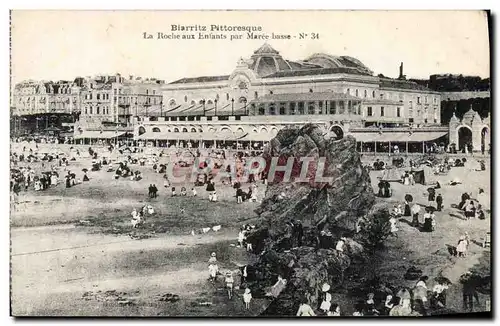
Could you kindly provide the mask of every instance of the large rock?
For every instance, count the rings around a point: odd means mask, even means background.
[[[287,286],[273,303],[273,313],[286,314],[293,314],[298,305],[301,296],[307,296],[313,306],[319,304],[319,291],[322,284],[328,281],[333,287],[343,281],[343,273],[349,267],[351,260],[362,255],[363,248],[355,239],[362,239],[361,235],[356,233],[356,225],[359,218],[366,217],[375,200],[368,172],[362,166],[354,138],[349,136],[340,140],[327,137],[321,128],[314,125],[307,125],[302,128],[281,130],[271,142],[263,156],[267,163],[265,172],[270,180],[269,168],[272,158],[278,158],[278,165],[286,165],[288,158],[293,157],[293,165],[290,181],[283,180],[285,172],[276,172],[273,180],[269,181],[264,200],[256,211],[261,218],[256,230],[247,237],[255,249],[261,256],[259,262],[253,266],[257,271],[258,279],[254,280],[254,288],[270,287],[279,275],[288,279]],[[312,157],[315,161],[310,164],[305,182],[293,182],[300,176],[302,167],[301,157]],[[321,176],[332,179],[327,182],[315,179],[320,158],[325,158],[324,170]],[[296,224],[299,220],[303,226],[303,236],[300,244],[297,239],[297,232],[288,222]],[[341,236],[347,237],[344,252],[335,251],[335,245]]]

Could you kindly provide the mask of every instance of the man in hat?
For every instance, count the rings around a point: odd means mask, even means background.
[[[439,192],[436,198],[437,210],[437,211],[441,211],[443,202],[443,200],[442,196]]]

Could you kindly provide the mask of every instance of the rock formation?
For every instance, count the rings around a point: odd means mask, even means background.
[[[334,287],[343,281],[344,272],[350,265],[352,260],[363,255],[362,238],[363,230],[357,222],[375,216],[374,212],[369,212],[375,201],[368,172],[362,166],[359,154],[355,151],[356,141],[351,136],[338,140],[325,137],[323,130],[314,125],[307,125],[299,129],[282,129],[271,142],[263,156],[267,163],[265,173],[269,180],[265,197],[260,207],[256,210],[260,217],[260,221],[255,230],[247,237],[260,257],[259,262],[252,267],[255,271],[251,286],[263,295],[267,292],[265,288],[273,285],[279,275],[287,280],[287,285],[272,303],[272,314],[289,315],[295,313],[302,297],[307,297],[314,308],[320,304],[319,293],[322,283],[327,282]],[[276,172],[273,179],[270,175],[270,163],[273,158],[278,158],[278,165],[285,165],[290,157],[294,160],[289,181],[284,180],[285,172]],[[305,180],[301,182],[293,182],[301,173],[303,156],[312,158]],[[316,179],[316,174],[322,170],[318,163],[323,157],[325,161],[322,177],[332,179],[328,181]],[[335,250],[335,246],[340,237],[345,237],[344,252]]]

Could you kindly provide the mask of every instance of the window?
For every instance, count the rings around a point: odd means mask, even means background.
[[[175,133],[179,132],[179,129],[178,128],[174,128],[174,132],[177,132]]]
[[[401,108],[399,107],[398,106],[396,111],[397,117],[401,117]]]
[[[409,118],[409,123],[413,123],[414,121],[414,119],[413,118]]]
[[[179,121],[186,121],[186,117],[182,116],[180,118],[179,116]]]
[[[347,101],[348,105],[347,111],[349,115],[350,114],[354,112],[353,111],[352,101],[348,100],[350,101]],[[355,112],[354,113],[355,115]]]
[[[251,107],[253,115],[256,115],[256,105],[253,103],[251,103]]]
[[[160,132],[160,128],[156,127],[155,126],[152,130],[152,132]]]
[[[188,132],[188,129],[187,128],[183,128],[182,131],[183,132]]]
[[[380,116],[383,117],[384,115],[384,109],[383,105],[380,109]]]
[[[193,107],[196,103],[193,99],[190,104],[191,104]]]
[[[212,100],[208,100],[207,103],[208,105],[212,105],[213,104]]]
[[[294,102],[290,102],[289,114],[291,115],[295,115],[296,113],[296,103]]]
[[[428,123],[428,119],[424,119],[424,123]]]
[[[417,104],[421,104],[421,98],[419,97],[417,97]]]
[[[310,91],[308,92],[313,93],[313,89],[312,88],[308,90]]]
[[[184,98],[185,103],[186,101],[187,103],[188,98],[186,95]]]
[[[338,106],[338,114],[344,114],[345,112],[345,102],[343,101],[339,101],[338,104],[339,108]]]
[[[169,106],[170,108],[174,108],[176,105],[176,101],[173,99],[172,98],[169,102]]]
[[[226,93],[226,100],[228,101],[230,97],[228,93]]]
[[[315,102],[308,102],[308,114],[310,115],[314,115],[315,113]]]
[[[90,110],[90,115],[94,114],[93,113],[93,109],[91,105]]]
[[[384,99],[384,94],[380,94],[380,99]]]
[[[372,91],[372,98],[375,98],[376,97],[375,92],[376,91]]]
[[[192,127],[194,128],[191,128],[191,132],[193,133],[196,132],[196,128]]]
[[[286,113],[286,103],[283,102],[279,104],[279,115],[285,115]]]
[[[89,99],[92,100],[92,93],[89,94]]]
[[[298,102],[298,114],[300,115],[304,115],[305,113],[304,106],[304,102]]]
[[[356,89],[355,92],[355,96],[358,97],[359,96],[358,89]]]
[[[318,110],[319,112],[317,113],[322,114],[323,114],[323,101],[319,101],[318,104]]]
[[[428,102],[428,98],[426,95],[425,97],[424,101],[425,99],[425,104],[429,103]]]
[[[256,90],[254,93],[254,98],[257,99],[258,97],[258,93]],[[229,100],[229,95],[228,98]]]
[[[330,108],[329,112],[330,110],[329,114],[333,114],[333,115],[337,113],[337,109],[336,102],[334,101],[330,101]]]
[[[259,104],[258,113],[260,115],[265,115],[265,109],[264,104]]]
[[[112,91],[114,91],[114,95],[118,94],[117,93],[117,89],[116,88]]]
[[[373,116],[373,114],[372,107],[367,107],[367,116],[371,116],[369,117]]]
[[[434,104],[437,104],[437,99],[435,96],[433,99]]]
[[[347,90],[347,94],[350,94],[350,89],[348,88]]]
[[[271,91],[270,89],[269,94],[272,95],[273,93],[272,89]]]
[[[149,91],[150,90],[146,89],[146,95],[149,95]]]
[[[367,98],[367,90],[364,90],[364,98]]]
[[[269,106],[269,114],[272,115],[276,115],[276,110],[275,103],[270,103]]]

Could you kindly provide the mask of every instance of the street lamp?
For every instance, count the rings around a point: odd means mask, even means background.
[[[230,115],[234,116],[234,98],[231,99],[232,105],[232,112],[231,110],[232,114]]]

